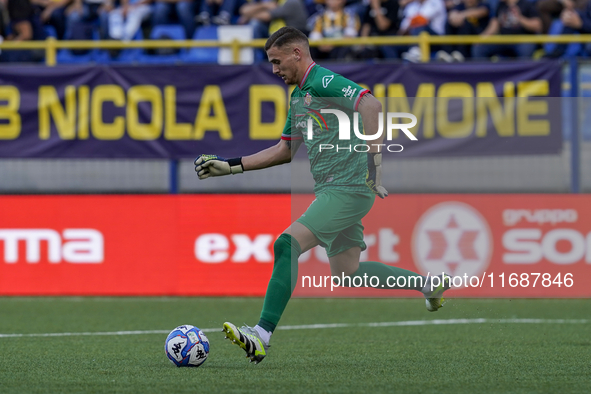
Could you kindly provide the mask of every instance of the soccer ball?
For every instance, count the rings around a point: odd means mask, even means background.
[[[170,361],[178,367],[197,367],[203,364],[207,359],[209,352],[209,341],[202,331],[198,328],[191,325],[184,325],[173,329],[166,339],[165,346],[165,352]]]

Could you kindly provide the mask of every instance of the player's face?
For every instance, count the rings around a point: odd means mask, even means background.
[[[287,85],[297,84],[299,82],[297,79],[297,64],[298,56],[297,51],[290,47],[282,48],[271,47],[267,52],[269,61],[273,66],[273,73],[283,79]]]

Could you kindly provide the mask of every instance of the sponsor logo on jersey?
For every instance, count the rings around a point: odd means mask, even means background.
[[[415,261],[424,273],[438,273],[445,272],[454,276],[461,276],[465,274],[469,276],[482,274],[489,265],[492,252],[492,241],[491,232],[487,222],[476,209],[466,204],[457,202],[447,202],[436,205],[430,209],[421,217],[414,230],[412,248]]]
[[[327,87],[332,80],[334,79],[334,75],[329,75],[331,76],[324,76],[322,79],[322,83],[324,88],[328,88]]]
[[[345,98],[349,98],[350,100],[354,97],[355,93],[357,90],[357,88],[352,89],[350,85],[347,87],[342,89]]]

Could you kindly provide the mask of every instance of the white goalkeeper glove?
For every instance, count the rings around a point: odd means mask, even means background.
[[[210,177],[214,177],[241,173],[245,170],[242,165],[241,157],[239,158],[225,159],[216,155],[211,155],[201,154],[194,161],[196,171],[200,180],[209,178]]]
[[[368,153],[368,169],[366,177],[366,185],[378,196],[383,199],[388,195],[387,190],[381,185],[382,153]]]

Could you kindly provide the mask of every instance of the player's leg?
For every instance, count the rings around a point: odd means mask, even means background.
[[[342,286],[351,287],[357,287],[370,286],[369,278],[376,277],[379,281],[378,288],[393,289],[401,289],[422,291],[427,281],[425,277],[412,271],[374,261],[366,261],[360,262],[360,252],[366,248],[363,238],[363,227],[360,221],[343,231],[327,249],[331,270],[332,276],[339,277]]]
[[[319,245],[320,241],[319,240],[310,229],[298,221],[295,221],[284,231],[282,235],[290,235],[292,239],[296,241],[302,253],[304,253],[309,250],[318,245]]]
[[[259,322],[255,327],[244,326],[239,328],[229,322],[224,323],[223,330],[228,338],[246,351],[246,356],[256,363],[260,362],[266,355],[270,339],[290,299],[297,282],[298,264],[298,259],[302,252],[306,251],[317,245],[319,241],[309,229],[300,223],[295,222],[274,242],[274,266],[271,278],[268,285]]]
[[[414,272],[391,266],[378,262],[359,262],[361,251],[367,248],[363,235],[364,227],[360,221],[371,209],[375,200],[375,196],[370,194],[349,193],[351,194],[342,194],[338,197],[344,201],[339,211],[339,217],[333,220],[341,225],[335,227],[338,231],[326,248],[331,268],[332,275],[342,277],[346,276],[352,280],[357,277],[376,276],[380,279],[380,283],[386,283],[388,277],[396,277],[403,276],[407,278],[413,277],[413,281],[407,280],[405,286],[394,287],[421,291],[425,278]],[[408,282],[420,282],[412,284]]]
[[[370,210],[376,197],[354,194],[341,196],[344,202],[339,208],[339,216],[345,220],[336,218],[332,221],[345,225],[334,236],[332,241],[326,247],[331,267],[332,276],[339,276],[344,286],[357,286],[361,283],[365,286],[370,286],[369,278],[376,277],[379,281],[378,287],[388,289],[401,289],[422,291],[426,298],[426,303],[428,311],[436,311],[442,306],[444,301],[441,294],[450,287],[449,277],[424,277],[415,272],[373,261],[359,262],[360,252],[366,249],[366,245],[363,239],[363,227],[360,221]]]
[[[354,246],[330,256],[330,246],[328,251],[331,270],[331,275],[340,279],[335,280],[335,284],[346,287],[372,287],[372,283],[381,289],[400,289],[420,291],[425,296],[427,309],[433,312],[442,307],[444,302],[443,292],[450,288],[449,277],[443,275],[426,277],[412,271],[372,261],[359,262],[360,254],[363,246]],[[355,245],[354,237],[343,237],[336,238],[332,246],[343,249],[348,244]],[[353,229],[347,229],[346,233],[351,233]],[[362,242],[362,232],[359,239]]]
[[[360,261],[360,255],[362,251],[361,246],[354,246],[333,256],[329,258],[330,267],[332,276],[350,276],[354,274],[359,269]]]
[[[298,266],[298,259],[301,254],[317,245],[319,241],[309,229],[299,222],[295,222],[275,241],[274,248],[274,266],[272,275],[268,285],[258,326],[264,329],[270,335],[275,329],[292,294],[297,282]]]

